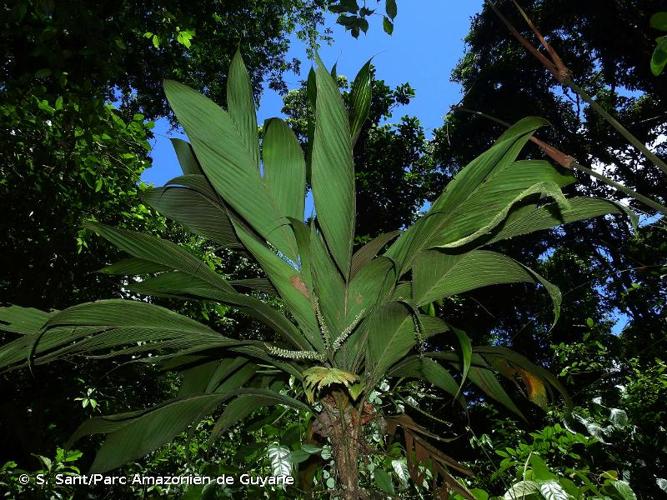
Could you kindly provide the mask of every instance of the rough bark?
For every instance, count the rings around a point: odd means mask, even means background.
[[[339,483],[341,487],[339,494],[344,500],[358,500],[368,498],[368,494],[359,486],[359,471],[358,467],[360,452],[363,448],[363,442],[362,419],[346,393],[334,392],[322,400],[323,410],[318,418],[318,433],[329,438],[331,445]]]

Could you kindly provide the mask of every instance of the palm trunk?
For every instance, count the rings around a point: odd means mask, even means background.
[[[359,435],[360,427],[358,423],[347,421],[347,418],[338,418],[334,424],[334,428],[332,434],[333,455],[335,462],[339,480],[342,487],[342,495],[344,499],[359,499],[364,497],[359,486],[358,461],[359,455]]]
[[[334,393],[331,398],[322,401],[324,410],[320,416],[322,426],[331,442],[336,471],[341,488],[340,495],[344,500],[358,500],[367,498],[367,493],[359,486],[359,473],[358,464],[362,438],[362,428],[359,413],[354,407],[346,393]]]

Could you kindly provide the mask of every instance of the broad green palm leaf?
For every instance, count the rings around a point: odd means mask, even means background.
[[[612,201],[579,197],[567,199],[560,189],[574,181],[574,177],[544,161],[517,159],[525,145],[544,120],[527,117],[514,125],[488,150],[462,169],[422,218],[406,229],[381,235],[353,254],[355,215],[353,145],[370,106],[370,72],[367,65],[354,82],[352,110],[346,110],[334,79],[318,60],[310,93],[316,109],[311,152],[304,155],[291,129],[277,117],[266,122],[260,145],[247,71],[239,54],[235,55],[228,83],[228,111],[180,83],[165,82],[166,95],[191,142],[173,141],[184,174],[145,195],[147,202],[191,231],[229,249],[252,256],[265,274],[249,280],[229,281],[181,247],[155,237],[92,223],[89,228],[128,254],[127,258],[104,269],[105,273],[142,277],[131,286],[136,294],[213,302],[235,307],[275,331],[275,337],[262,342],[230,339],[206,326],[145,301],[106,300],[48,312],[12,307],[0,309],[1,328],[19,336],[0,349],[0,367],[10,369],[76,355],[126,358],[184,373],[183,387],[177,398],[150,409],[86,421],[72,439],[97,432],[109,435],[92,468],[96,471],[107,471],[159,447],[198,419],[224,408],[215,428],[215,434],[265,406],[281,405],[317,414],[313,404],[333,390],[349,394],[351,405],[360,404],[383,379],[395,377],[422,379],[465,405],[462,387],[469,382],[521,417],[521,412],[498,379],[498,374],[520,384],[531,401],[541,405],[556,391],[566,394],[554,376],[512,351],[499,347],[474,347],[463,330],[425,312],[431,302],[487,286],[522,282],[538,284],[550,295],[557,320],[561,301],[559,290],[536,272],[488,247],[501,240],[596,216],[628,212]],[[312,186],[316,216],[310,223],[303,222],[307,172]],[[448,336],[458,348],[433,352],[429,339],[436,335]],[[278,390],[290,377],[304,383],[305,390],[291,397]],[[279,310],[261,299],[269,292],[283,304]]]

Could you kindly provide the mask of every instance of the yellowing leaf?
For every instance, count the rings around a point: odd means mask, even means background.
[[[517,371],[526,388],[528,397],[532,402],[543,408],[545,408],[548,402],[546,387],[542,379],[523,369],[518,369]]]
[[[308,369],[303,372],[303,385],[309,402],[313,403],[316,392],[325,387],[338,384],[343,385],[350,389],[350,385],[358,380],[358,376],[354,374],[335,368],[330,368],[321,366],[317,366]]]

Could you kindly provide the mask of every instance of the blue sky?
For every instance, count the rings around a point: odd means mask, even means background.
[[[333,28],[334,44],[320,48],[320,56],[328,67],[337,62],[337,73],[352,77],[369,58],[373,58],[376,69],[376,76],[391,86],[409,82],[416,92],[416,96],[409,105],[396,110],[394,118],[407,114],[419,117],[427,132],[441,125],[449,107],[460,99],[460,86],[449,81],[451,72],[464,51],[463,39],[469,30],[470,18],[481,9],[482,0],[422,0],[418,2],[413,0],[400,3],[393,36],[386,35],[382,29],[381,17],[373,16],[368,34],[355,39],[341,27],[335,24],[335,16],[327,18],[327,25]],[[169,124],[163,119],[156,123],[152,154],[153,166],[143,173],[142,180],[158,186],[181,173],[168,138],[182,135],[169,129]],[[306,56],[304,43],[294,38],[288,56],[299,58],[302,62],[302,75],[288,73],[283,76],[290,89],[297,88],[311,66]],[[282,99],[276,92],[266,89],[262,96],[258,113],[258,124],[273,116],[281,116]]]

